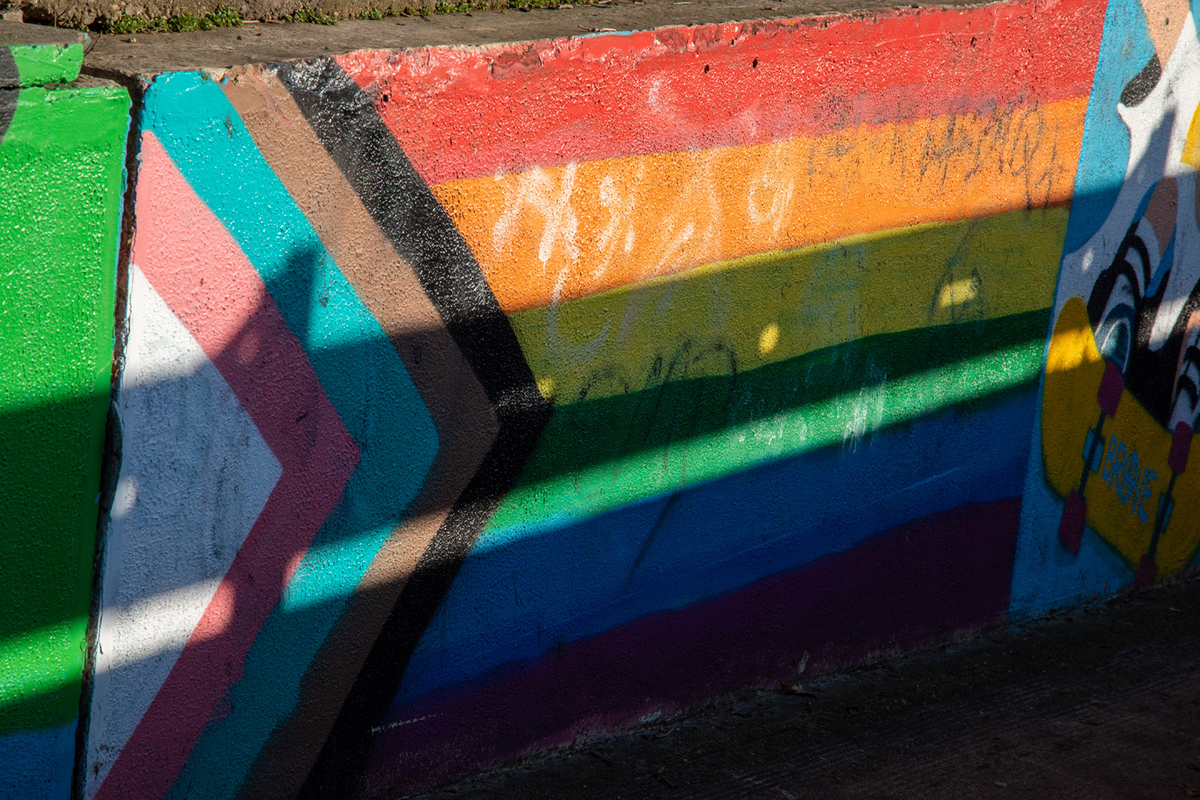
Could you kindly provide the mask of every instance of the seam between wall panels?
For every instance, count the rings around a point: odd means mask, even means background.
[[[114,71],[85,67],[81,68],[81,74],[109,80],[121,86],[128,92],[130,100],[123,169],[122,204],[115,276],[113,343],[109,403],[107,411],[98,500],[99,506],[93,556],[91,601],[86,629],[85,658],[75,736],[75,751],[70,798],[81,800],[86,777],[89,727],[103,583],[105,547],[110,517],[122,461],[122,429],[118,409],[120,380],[124,369],[129,327],[129,279],[133,238],[136,232],[134,215],[140,135],[140,120],[143,108],[144,83],[139,79]]]

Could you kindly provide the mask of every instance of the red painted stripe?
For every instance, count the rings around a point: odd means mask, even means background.
[[[830,17],[800,21],[742,23],[466,49],[435,48],[397,52],[358,52],[338,58],[340,65],[373,94],[379,112],[427,183],[610,157],[774,141],[802,134],[820,135],[856,125],[965,113],[988,113],[1004,108],[1089,95],[1102,30],[1105,0],[1027,0],[965,10],[903,11],[869,17]]]
[[[336,504],[360,457],[358,449],[326,396],[306,356],[249,261],[226,230],[186,182],[154,135],[143,133],[136,214],[139,224],[132,258],[221,373],[281,464],[283,473],[185,648],[96,795],[98,799],[160,797],[168,791],[221,699],[241,675],[245,655],[321,523]]]

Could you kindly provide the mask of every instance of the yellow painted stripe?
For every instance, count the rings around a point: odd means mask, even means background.
[[[1020,209],[1043,208],[1067,202],[1072,192],[1087,100],[1081,97],[1028,108],[848,128],[837,133],[765,144],[598,160],[560,167],[447,182],[433,188],[478,259],[502,307],[510,313],[595,294],[625,284],[757,253],[802,247],[853,235],[931,222],[960,221]]]
[[[1188,131],[1181,156],[1181,162],[1195,169],[1200,169],[1200,106],[1195,111]]]
[[[642,390],[669,380],[748,370],[865,336],[975,319],[988,319],[1050,307],[1069,211],[1056,209],[1011,212],[962,223],[933,223],[880,233],[857,235],[831,243],[725,261],[565,303],[514,314],[510,318],[542,392],[560,404]]]

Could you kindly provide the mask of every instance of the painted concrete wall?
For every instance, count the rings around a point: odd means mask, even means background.
[[[1190,7],[1161,0],[1006,2],[978,8],[684,28],[486,47],[374,52],[221,71],[165,73],[148,81],[134,128],[136,155],[124,346],[117,388],[119,470],[105,526],[81,790],[85,798],[343,796],[419,788],[521,752],[685,707],[740,687],[841,665],[1178,575],[1195,566],[1197,488],[1187,463],[1200,402],[1200,230],[1195,199],[1200,153],[1200,41]]]
[[[123,460],[107,548],[84,794],[98,798],[350,793],[427,784],[515,752],[697,702],[743,685],[839,664],[1002,620],[1008,610],[1041,367],[1104,20],[1097,3],[1073,1],[812,22],[728,25],[468,49],[374,52],[222,72],[163,74],[148,86],[141,115],[127,354],[120,392]]]
[[[0,605],[6,610],[0,623],[0,797],[65,798],[70,793],[91,600],[100,475],[113,352],[115,278],[129,97],[119,88],[44,88],[77,77],[83,55],[82,46],[0,46],[0,520]]]
[[[1032,612],[1176,575],[1195,565],[1200,532],[1197,526],[1197,469],[1186,470],[1197,421],[1200,380],[1200,232],[1197,227],[1197,169],[1200,165],[1200,51],[1194,9],[1178,2],[1110,3],[1085,127],[1078,177],[1054,304],[1044,372],[1040,383],[1012,591],[1013,608]]]

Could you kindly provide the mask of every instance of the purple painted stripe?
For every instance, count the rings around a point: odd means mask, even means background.
[[[540,659],[504,668],[467,685],[429,695],[388,718],[378,735],[363,787],[369,792],[385,788],[413,790],[471,771],[517,753],[568,741],[581,730],[611,727],[630,722],[652,710],[686,707],[749,684],[787,679],[805,650],[811,654],[810,671],[854,663],[875,650],[913,648],[936,634],[977,628],[1000,619],[1007,608],[1021,498],[1009,499],[966,505],[897,527],[854,548],[742,589],[675,611],[657,613],[598,636],[568,644]]]

